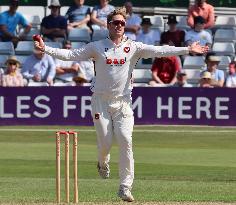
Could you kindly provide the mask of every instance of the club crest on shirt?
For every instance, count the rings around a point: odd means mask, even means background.
[[[124,47],[124,51],[125,53],[129,53],[130,49],[130,47]]]

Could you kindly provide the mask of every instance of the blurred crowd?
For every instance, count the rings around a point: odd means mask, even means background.
[[[126,8],[128,18],[125,27],[125,35],[134,41],[139,41],[147,44],[159,46],[188,46],[197,41],[202,45],[207,45],[211,48],[214,42],[213,36],[216,31],[214,26],[215,20],[214,7],[206,2],[206,0],[195,0],[195,4],[189,7],[186,21],[189,29],[181,29],[177,26],[179,22],[176,16],[171,13],[166,19],[166,28],[162,30],[158,28],[154,28],[152,19],[145,16],[141,16],[133,12],[133,5],[132,1],[126,1],[123,6]],[[18,55],[9,55],[4,62],[0,62],[3,65],[0,69],[0,86],[8,87],[21,86],[77,86],[89,85],[95,79],[94,65],[92,59],[88,61],[62,61],[41,53],[32,48],[32,54],[27,56],[22,63]],[[115,9],[111,0],[98,0],[98,4],[91,7],[86,5],[86,0],[73,0],[73,5],[69,7],[65,15],[60,14],[61,5],[59,0],[51,0],[49,7],[51,13],[43,18],[40,25],[39,33],[46,42],[59,42],[64,49],[72,49],[73,41],[80,42],[81,33],[86,33],[89,37],[88,41],[107,37],[107,15]],[[184,62],[188,56],[174,57],[176,56],[142,60],[142,63],[149,65],[150,77],[146,83],[147,86],[200,87],[236,87],[236,63],[233,56],[229,56],[231,60],[228,64],[225,70],[219,69],[218,66],[222,59],[217,52],[210,51],[206,56],[201,56],[204,61],[204,66],[199,64],[199,79],[195,82],[189,82],[190,76],[188,70],[184,69]],[[20,0],[9,0],[9,9],[0,13],[0,42],[12,42],[15,50],[20,42],[29,40],[29,36],[37,30],[31,23],[27,21],[23,14],[17,11]]]

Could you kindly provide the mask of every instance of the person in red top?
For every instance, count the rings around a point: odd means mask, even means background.
[[[177,73],[180,69],[180,61],[175,57],[177,56],[169,56],[171,57],[167,57],[155,58],[155,59],[152,66],[152,80],[148,83],[152,86],[155,86],[167,84],[172,85],[176,82],[176,75]]]
[[[165,32],[162,33],[161,38],[161,44],[167,44],[171,46],[175,46],[180,47],[184,46],[184,44],[185,32],[182,30],[178,30],[176,26],[178,22],[177,23],[176,16],[177,15],[172,15],[172,14],[168,16],[168,20],[167,23],[169,26],[169,30]]]
[[[212,28],[213,27],[215,23],[215,19],[214,8],[213,6],[207,3],[206,4],[206,0],[195,0],[195,4],[189,8],[188,13],[187,23],[189,26],[193,28],[194,26],[194,17],[198,16],[202,16],[205,19],[206,23],[204,27],[204,29]]]

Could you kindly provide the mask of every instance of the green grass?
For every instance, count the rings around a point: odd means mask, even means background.
[[[133,137],[135,164],[135,177],[133,193],[137,201],[143,202],[152,201],[209,201],[236,202],[236,128],[194,127],[177,127],[173,126],[169,127],[153,126],[155,127],[136,127]],[[51,202],[55,201],[55,134],[54,130],[62,129],[63,127],[51,126],[53,127],[0,127],[0,203],[16,203]],[[84,131],[93,128],[89,127],[71,127],[71,129],[81,130],[79,136],[78,159],[79,191],[79,201],[88,202],[120,202],[116,195],[119,183],[118,172],[118,148],[115,142],[111,152],[112,156],[111,161],[111,178],[107,180],[103,180],[99,178],[96,168],[97,158],[96,139],[95,132],[91,131]],[[30,129],[42,129],[45,131],[27,131]],[[62,176],[64,172],[63,167],[64,163],[62,161]],[[14,131],[19,128],[24,131]],[[5,131],[2,129],[10,129],[10,131]]]

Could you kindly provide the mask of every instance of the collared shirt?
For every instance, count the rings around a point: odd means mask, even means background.
[[[137,14],[133,14],[127,18],[126,21],[126,26],[129,26],[127,27],[135,25],[136,26],[140,26],[142,20]],[[132,32],[125,32],[125,35],[132,40],[136,40],[136,34]]]
[[[142,29],[141,31],[137,36],[136,41],[144,43],[150,45],[155,45],[160,42],[160,32],[157,30],[151,30],[147,33],[143,33]]]
[[[78,22],[81,21],[86,18],[87,15],[90,15],[91,11],[90,13],[90,7],[85,5],[80,6],[80,7],[74,4],[74,5],[71,6],[66,13],[65,18],[68,19],[70,23],[74,22]]]
[[[5,25],[7,27],[7,31],[14,35],[16,34],[16,29],[17,25],[23,25],[21,26],[25,27],[29,25],[27,21],[23,16],[23,15],[18,12],[17,11],[14,15],[10,15],[9,11],[5,11],[1,13],[0,14],[0,25]],[[2,32],[0,32],[0,36],[2,36]]]
[[[212,37],[209,32],[208,32],[204,30],[200,31],[202,32],[197,32],[193,29],[189,31],[188,31],[185,36],[185,42],[190,42],[192,43],[198,41],[200,42],[200,45],[205,46],[207,44],[212,44]]]
[[[36,58],[34,54],[33,54],[26,59],[22,69],[22,73],[25,78],[28,79],[32,79],[36,74],[41,76],[41,81],[46,81],[48,78],[52,80],[55,76],[56,72],[56,67],[54,61],[52,57],[46,54],[44,55],[42,59],[40,59]]]
[[[169,56],[171,57],[157,58],[155,59],[152,66],[152,72],[156,72],[158,77],[166,84],[169,84],[176,75],[177,71],[181,70],[180,69],[180,65],[178,60],[176,56]]]
[[[100,5],[98,5],[94,6],[93,11],[91,12],[96,12],[97,14],[97,19],[101,20],[106,22],[107,21],[107,17],[109,13],[115,10],[115,7],[109,4],[107,5],[103,8],[102,9]]]
[[[45,52],[56,58],[64,60],[87,60],[93,58],[95,65],[95,83],[92,91],[97,94],[105,94],[111,96],[122,96],[131,94],[132,88],[132,76],[133,70],[135,66],[140,58],[149,58],[167,56],[180,55],[184,55],[189,53],[188,47],[161,46],[146,45],[140,42],[136,42],[124,37],[121,43],[118,45],[115,44],[108,38],[102,40],[91,42],[79,49],[74,49],[70,50],[64,49],[57,49],[45,46]]]
[[[193,5],[188,11],[188,15],[187,24],[191,27],[193,28],[194,26],[194,17],[198,16],[202,16],[206,21],[204,28],[210,28],[214,26],[215,20],[214,7],[212,5],[205,3],[204,3],[202,7],[198,7],[197,5]]]

